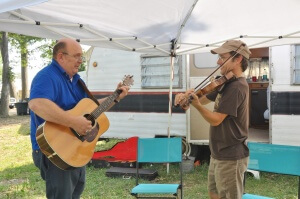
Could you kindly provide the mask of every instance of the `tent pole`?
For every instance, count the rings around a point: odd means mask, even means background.
[[[168,112],[169,116],[168,125],[168,138],[170,138],[170,131],[171,125],[172,109],[172,91],[173,93],[172,89],[173,85],[174,71],[174,56],[169,57],[171,58],[170,65],[170,78],[169,95],[169,107]]]
[[[172,90],[173,86],[174,72],[174,61],[176,54],[175,55],[176,49],[176,42],[174,38],[171,42],[172,42],[170,58],[170,75],[169,92],[169,103],[168,114],[169,114],[167,134],[168,132],[168,138],[170,138],[171,121],[172,117],[172,103],[173,105],[172,96],[173,91]],[[167,163],[167,175],[169,172],[169,163]]]
[[[189,11],[185,17],[185,18],[182,23],[179,30],[178,29],[177,35],[175,39],[175,41],[176,43],[179,39],[181,35],[182,30],[184,27],[186,23],[190,17],[192,13],[192,12],[196,5],[198,1],[199,0],[195,0]]]
[[[168,138],[170,138],[171,119],[172,119],[172,90],[173,85],[174,71],[174,56],[171,55],[170,58],[171,58],[170,65],[170,78],[169,95],[169,110],[168,114],[169,112],[168,127],[167,131],[168,135]],[[167,163],[167,174],[169,174],[169,163]]]

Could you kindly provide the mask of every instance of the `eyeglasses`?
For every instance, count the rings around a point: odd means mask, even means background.
[[[219,55],[218,54],[218,59],[222,61],[220,62],[224,62],[230,57],[222,57]]]
[[[71,55],[65,52],[62,52],[62,54],[70,56],[74,58],[78,61],[80,61],[85,62],[86,60],[87,59],[83,56],[77,55]]]
[[[219,55],[218,58],[218,60],[221,60],[221,62],[225,62],[223,61],[226,60]]]

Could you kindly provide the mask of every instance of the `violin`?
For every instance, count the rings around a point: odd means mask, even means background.
[[[194,92],[198,97],[202,97],[202,96],[214,91],[217,89],[218,89],[224,85],[226,83],[235,79],[237,79],[236,78],[233,72],[229,72],[223,76],[213,81],[203,88],[201,89],[196,90],[198,86],[199,87],[202,84],[213,74],[220,68],[239,53],[238,50],[243,46],[245,46],[245,44],[241,44],[234,52],[236,52],[229,57],[219,66],[205,79],[196,87]],[[189,96],[185,98],[187,99],[181,99],[178,104],[174,105],[177,107],[181,106],[184,109],[189,106],[193,99],[192,95]]]
[[[225,75],[218,78],[211,82],[206,86],[200,89],[194,91],[194,92],[199,98],[216,90],[221,88],[221,87],[227,83],[232,81],[236,79],[236,78],[233,72],[230,71]],[[180,106],[183,108],[187,107],[191,103],[193,99],[192,95],[190,95],[189,94],[188,99],[183,99],[179,102],[181,103],[174,106],[178,107]]]
[[[199,89],[194,92],[199,98],[205,95],[218,89],[226,83],[235,79],[235,75],[231,71],[226,74],[226,75],[219,77],[221,78],[216,79],[203,88],[201,89]]]

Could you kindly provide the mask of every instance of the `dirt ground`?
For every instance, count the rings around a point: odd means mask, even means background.
[[[9,110],[9,114],[10,116],[6,118],[0,117],[0,128],[4,126],[10,125],[13,124],[28,124],[29,126],[30,116],[28,115],[17,115],[16,110],[16,108]]]

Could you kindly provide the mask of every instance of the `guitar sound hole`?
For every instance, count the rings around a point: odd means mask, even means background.
[[[88,120],[92,122],[92,126],[96,125],[95,124],[95,119],[91,116],[93,115],[87,114],[85,114],[84,117]]]

